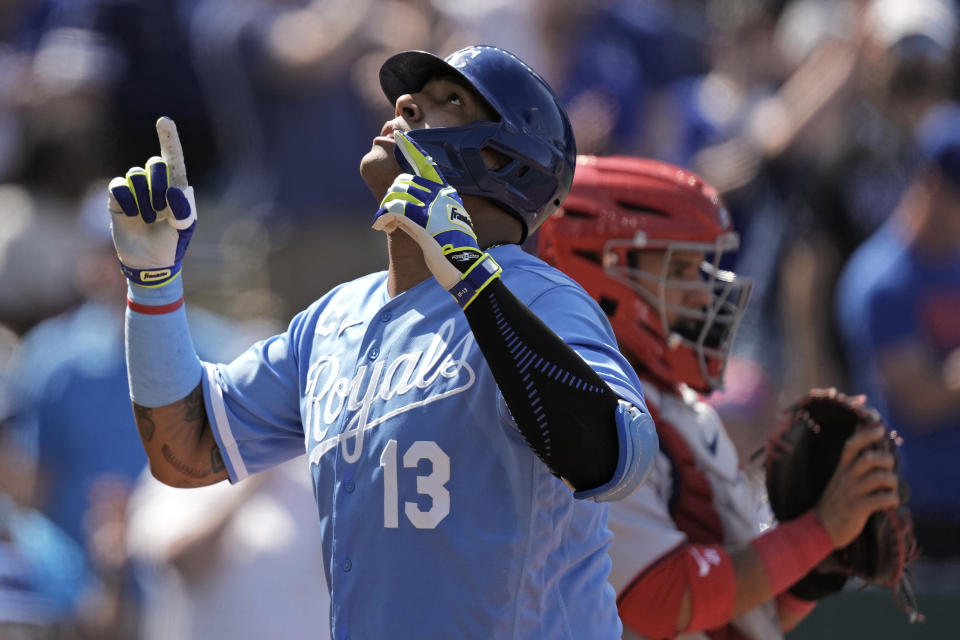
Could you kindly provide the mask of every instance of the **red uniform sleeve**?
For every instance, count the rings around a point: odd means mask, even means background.
[[[685,544],[662,558],[637,577],[620,595],[618,602],[619,613],[624,624],[639,634],[656,638],[674,637],[677,633],[677,621],[684,594],[689,590],[691,596],[692,616],[686,631],[711,629],[726,624],[732,617],[736,586],[734,569],[729,554],[719,545]]]

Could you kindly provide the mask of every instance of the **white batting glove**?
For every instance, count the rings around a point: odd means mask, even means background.
[[[109,209],[111,214],[113,238],[123,272],[130,281],[140,286],[159,287],[171,282],[180,273],[182,260],[196,226],[197,215],[192,186],[188,185],[182,149],[175,123],[170,118],[161,117],[156,124],[161,153],[160,157],[151,157],[143,167],[133,167],[122,177],[116,177],[109,184]]]

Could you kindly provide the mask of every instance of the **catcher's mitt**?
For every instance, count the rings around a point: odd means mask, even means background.
[[[770,504],[776,518],[782,522],[796,518],[816,505],[838,465],[845,442],[858,429],[886,426],[878,412],[866,405],[864,396],[849,397],[832,389],[813,389],[803,399],[786,409],[783,427],[768,440],[766,456],[766,483]],[[899,483],[900,503],[898,507],[873,513],[857,538],[846,547],[836,550],[790,590],[800,598],[813,600],[841,590],[850,576],[856,576],[868,583],[892,588],[897,602],[915,622],[919,618],[910,577],[906,567],[919,553],[913,531],[912,519],[906,505],[908,490],[902,478]],[[890,451],[895,459],[894,473],[899,473],[898,435],[888,429],[886,436],[872,447]]]

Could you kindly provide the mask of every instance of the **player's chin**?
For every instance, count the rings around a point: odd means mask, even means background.
[[[360,173],[366,184],[378,201],[382,199],[398,174],[401,173],[401,169],[394,156],[392,145],[382,145],[376,140],[370,149],[362,158],[360,164]]]

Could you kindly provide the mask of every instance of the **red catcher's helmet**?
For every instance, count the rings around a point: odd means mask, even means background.
[[[641,371],[667,386],[683,383],[703,393],[722,387],[723,374],[735,332],[749,297],[752,282],[718,268],[724,252],[737,250],[740,238],[732,230],[729,215],[714,188],[689,171],[662,162],[637,158],[578,156],[572,189],[559,211],[542,227],[539,237],[539,256],[579,282],[606,312],[623,351]],[[668,265],[674,252],[702,252],[706,256],[700,267],[700,282],[669,278]],[[666,293],[669,289],[708,292],[710,304],[699,309],[667,302]],[[665,250],[662,272],[654,273],[637,268],[636,251]],[[668,326],[668,310],[677,316],[673,326]]]

